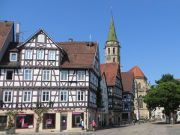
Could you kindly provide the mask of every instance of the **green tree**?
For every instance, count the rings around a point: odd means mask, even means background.
[[[37,116],[36,120],[37,118],[36,127],[35,131],[38,132],[39,132],[39,128],[41,123],[42,123],[43,118],[43,114],[47,112],[48,112],[48,108],[38,108],[34,109],[34,111]]]
[[[155,109],[157,107],[164,107],[164,111],[165,115],[169,118],[169,122],[168,123],[170,122],[170,118],[174,118],[173,119],[172,123],[175,123],[174,114],[176,114],[176,110],[179,108],[180,102],[180,82],[174,79],[173,75],[168,74],[164,74],[161,79],[157,81],[156,82],[157,85],[153,86],[149,92],[144,98],[144,102],[147,103],[147,107],[151,110]]]

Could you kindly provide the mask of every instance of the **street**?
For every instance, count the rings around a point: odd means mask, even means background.
[[[149,123],[142,123],[144,124],[140,124],[124,126],[113,128],[97,130],[94,132],[53,132],[55,133],[49,132],[51,133],[47,132],[31,133],[32,132],[22,133],[17,133],[15,134],[24,135],[35,135],[33,134],[40,135],[75,135],[180,135],[180,124],[173,125],[167,124]],[[1,134],[6,134],[4,133],[0,133]]]
[[[143,124],[138,124],[130,126],[125,127],[121,127],[117,128],[107,129],[99,130],[94,133],[96,135],[180,135],[180,124],[174,125],[165,124],[149,123],[145,123]]]

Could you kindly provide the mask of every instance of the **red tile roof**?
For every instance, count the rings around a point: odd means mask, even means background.
[[[108,86],[112,86],[115,85],[116,79],[116,77],[120,71],[119,68],[119,64],[115,63],[108,63],[104,64],[101,64],[100,66],[101,72],[102,73],[100,74],[105,73],[106,77],[107,84]]]
[[[130,72],[123,72],[121,73],[123,88],[125,93],[126,92],[133,92],[134,86],[134,77],[132,73]]]
[[[133,73],[135,78],[146,78],[144,74],[141,69],[137,66],[133,67],[130,71],[132,73]]]
[[[93,42],[76,42],[72,41],[74,42],[63,42],[57,43],[59,47],[60,47],[65,51],[66,55],[65,54],[65,59],[61,66],[63,68],[91,68],[93,65],[95,56],[97,49],[97,43]]]
[[[11,22],[0,22],[0,51],[1,49],[2,48],[7,37],[9,33],[10,32],[13,25],[13,23]]]

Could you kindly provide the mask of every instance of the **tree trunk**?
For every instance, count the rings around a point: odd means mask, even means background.
[[[36,130],[34,131],[38,133],[39,131],[39,123],[37,121],[36,126]]]
[[[170,115],[167,115],[166,113],[166,124],[170,124]]]

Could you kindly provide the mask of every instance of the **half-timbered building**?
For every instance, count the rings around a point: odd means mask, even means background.
[[[48,112],[43,114],[43,121],[39,129],[43,131],[49,130],[54,131],[66,130],[79,129],[81,119],[84,121],[85,129],[88,129],[92,120],[95,119],[97,107],[96,102],[96,92],[97,92],[100,79],[99,52],[97,43],[93,42],[77,42],[73,41],[65,42],[54,42],[46,32],[42,29],[39,30],[24,42],[20,43],[15,41],[14,26],[14,22],[0,22],[0,96],[0,108],[0,120],[3,119],[5,124],[7,122],[6,113],[9,110],[18,110],[15,121],[16,129],[20,132],[26,130],[35,130],[36,122],[36,116],[33,110],[36,108],[48,108]]]
[[[130,72],[122,72],[121,74],[122,78],[123,88],[123,95],[122,99],[123,103],[122,121],[126,123],[131,123],[134,118],[134,104],[135,90],[134,77],[132,73]]]
[[[121,120],[122,108],[122,90],[123,92],[122,84],[122,80],[121,78],[119,64],[115,63],[108,63],[104,64],[100,64],[101,72],[105,74],[107,83],[108,93],[108,99],[109,117],[109,124],[112,125],[116,125],[120,124]]]
[[[101,74],[101,79],[100,83],[101,91],[101,107],[99,108],[98,121],[98,125],[102,127],[109,125],[109,116],[108,118],[109,113],[108,110],[109,112],[108,107],[108,91],[106,77],[104,72],[102,73]]]

